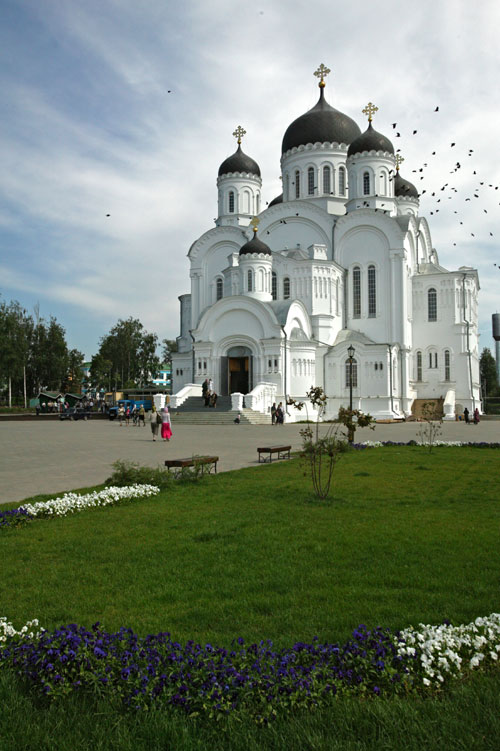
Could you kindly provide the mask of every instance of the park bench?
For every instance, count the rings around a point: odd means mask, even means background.
[[[258,454],[258,459],[259,463],[262,462],[272,461],[272,456],[277,454],[277,459],[283,459],[287,458],[290,459],[291,445],[285,446],[280,445],[276,446],[261,447],[257,448]]]
[[[194,456],[185,458],[165,460],[165,465],[169,471],[173,469],[181,470],[185,468],[196,467],[201,467],[201,474],[214,472],[217,473],[217,463],[219,460],[219,456]]]

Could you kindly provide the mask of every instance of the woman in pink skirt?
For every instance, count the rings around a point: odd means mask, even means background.
[[[169,441],[172,435],[170,416],[169,411],[167,406],[164,406],[161,411],[162,421],[161,436],[163,440]]]

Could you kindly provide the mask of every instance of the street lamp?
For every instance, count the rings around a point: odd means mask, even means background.
[[[350,420],[352,424],[353,418],[353,359],[355,350],[351,343],[347,350],[348,354],[349,370],[349,402]],[[354,437],[354,432],[353,427],[350,427],[348,433],[348,439],[349,443],[353,443]]]
[[[349,393],[350,397],[349,406],[351,413],[353,406],[353,361],[355,349],[351,344],[347,350],[348,354],[349,370]]]

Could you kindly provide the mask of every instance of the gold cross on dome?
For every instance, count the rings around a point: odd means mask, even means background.
[[[258,226],[260,222],[260,220],[256,216],[251,220],[250,224],[253,228],[254,233],[257,233]]]
[[[399,168],[404,159],[400,154],[396,154],[395,160],[396,166],[396,170],[399,171]]]
[[[237,138],[237,143],[241,145],[241,141],[242,137],[246,134],[246,132],[239,124],[235,130],[232,135],[236,138]]]
[[[369,102],[366,107],[362,110],[362,113],[368,116],[368,121],[370,122],[372,121],[372,117],[375,112],[378,111],[378,107],[376,106],[371,102]]]
[[[324,78],[332,71],[322,63],[314,73],[316,77],[320,78],[319,86],[322,88],[326,85],[324,81]]]

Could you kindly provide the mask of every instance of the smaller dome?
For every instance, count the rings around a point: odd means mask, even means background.
[[[235,153],[224,160],[219,169],[218,174],[219,177],[228,173],[249,173],[253,175],[261,176],[260,169],[257,163],[250,157],[243,152],[240,143]]]
[[[280,194],[280,195],[276,197],[269,203],[269,207],[282,203],[283,203],[283,193]]]
[[[367,130],[354,140],[353,140],[348,149],[347,156],[352,156],[358,153],[374,151],[378,151],[389,152],[390,154],[394,154],[394,148],[389,139],[382,134],[374,130],[370,121]]]
[[[406,180],[400,176],[399,171],[396,171],[396,175],[394,181],[394,192],[395,196],[400,197],[406,197],[419,198],[418,192],[416,188],[410,181]]]
[[[240,256],[248,254],[263,254],[272,255],[272,252],[268,245],[267,245],[257,238],[256,231],[254,229],[254,235],[252,239],[243,245],[240,249],[239,254]]]

